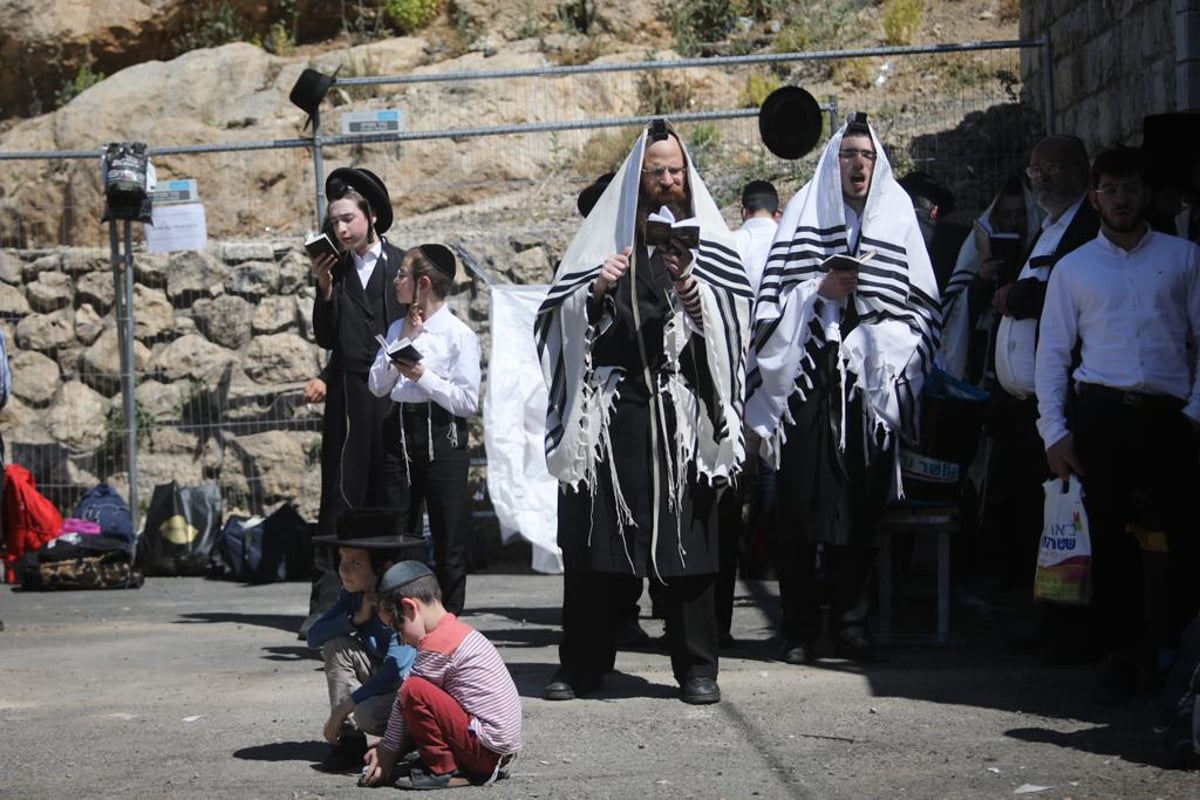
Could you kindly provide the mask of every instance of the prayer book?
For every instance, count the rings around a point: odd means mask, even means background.
[[[376,339],[393,362],[402,361],[415,363],[421,361],[423,356],[408,337],[402,337],[389,345],[382,335],[376,335]]]
[[[1022,254],[1022,243],[1020,235],[1014,232],[1012,233],[993,233],[989,235],[989,253],[991,258],[1002,260],[1009,267],[1017,266]]]
[[[697,249],[699,245],[699,222],[694,217],[681,220],[674,220],[669,211],[665,214],[658,212],[651,212],[647,218],[645,239],[647,245],[662,247],[669,245],[671,238],[681,241],[686,249]]]
[[[828,257],[822,262],[822,266],[830,270],[844,271],[857,270],[862,265],[869,261],[875,256],[877,251],[875,249],[871,249],[856,257],[848,254],[835,254]]]
[[[318,233],[306,239],[304,245],[306,252],[312,257],[316,257],[322,254],[328,254],[336,258],[340,252],[326,233]]]

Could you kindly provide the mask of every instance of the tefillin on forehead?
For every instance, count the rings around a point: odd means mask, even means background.
[[[847,135],[862,134],[860,135],[870,136],[870,129],[867,119],[867,114],[864,112],[855,112],[849,119],[845,133]]]
[[[668,139],[670,135],[666,124],[664,120],[660,118],[652,121],[648,131],[648,142],[653,143]]]

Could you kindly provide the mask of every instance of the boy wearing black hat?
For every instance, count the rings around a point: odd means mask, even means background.
[[[363,509],[347,513],[340,519],[336,536],[314,537],[314,541],[336,546],[335,567],[343,585],[333,606],[310,626],[307,636],[309,646],[322,652],[331,708],[323,729],[324,737],[334,748],[318,768],[331,773],[360,768],[367,748],[366,734],[383,735],[396,690],[413,665],[415,650],[403,644],[378,615],[374,588],[385,570],[409,551],[423,549],[423,542],[394,536],[394,513],[386,509]]]
[[[395,783],[401,789],[435,789],[490,782],[504,775],[521,746],[521,705],[519,693],[498,651],[485,636],[444,608],[437,579],[424,563],[406,560],[388,569],[378,587],[381,616],[418,652],[412,673],[398,691],[383,741],[368,753],[361,783],[374,786],[392,780],[394,772],[408,772]],[[399,754],[417,750],[400,769],[395,769]]]
[[[406,310],[396,299],[393,284],[403,253],[382,238],[394,219],[389,196],[384,183],[369,169],[344,167],[331,171],[324,189],[329,200],[326,229],[341,251],[337,256],[324,253],[312,257],[311,267],[318,289],[313,308],[313,330],[316,343],[330,352],[324,375],[326,386],[321,459],[321,497],[317,533],[326,537],[334,534],[339,517],[347,509],[386,506],[398,510],[402,502],[403,482],[386,479],[382,444],[390,404],[372,395],[367,386],[367,376],[377,348],[375,337],[384,333],[393,321],[402,318]],[[310,602],[310,613],[300,634],[332,603],[338,584],[335,573],[320,568]]]
[[[407,338],[415,349],[408,357],[389,355],[388,349],[379,348],[369,374],[369,388],[377,397],[390,397],[395,405],[391,412],[399,430],[383,442],[389,476],[404,482],[406,509],[416,509],[424,501],[433,542],[435,567],[449,610],[457,615],[464,608],[467,565],[462,523],[468,499],[467,484],[469,462],[467,417],[478,411],[481,352],[476,334],[447,308],[445,298],[452,288],[457,265],[453,253],[441,244],[425,244],[406,251],[394,282],[396,300],[409,306],[408,315],[389,326],[385,340],[389,346]]]

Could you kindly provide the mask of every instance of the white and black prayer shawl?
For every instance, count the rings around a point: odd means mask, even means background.
[[[968,297],[970,287],[978,274],[983,259],[974,231],[964,241],[957,258],[955,267],[942,294],[942,326],[941,345],[937,360],[942,369],[955,378],[963,380],[966,376],[971,327]],[[1042,217],[1032,193],[1025,189],[1026,233],[1021,247],[1027,250],[1036,231],[1040,229]],[[1005,196],[1002,190],[975,221],[988,236],[993,233],[990,219],[995,206]],[[985,309],[976,326],[990,328],[993,320],[991,309]]]
[[[693,252],[693,271],[700,293],[703,330],[698,333],[681,302],[675,302],[663,335],[668,367],[658,376],[645,376],[653,392],[651,413],[656,415],[660,446],[655,452],[666,456],[671,505],[677,510],[691,464],[702,477],[719,483],[737,473],[744,457],[743,412],[745,365],[749,342],[749,311],[752,295],[731,233],[684,149],[693,211],[700,224],[699,250]],[[535,324],[535,336],[549,393],[545,440],[547,467],[560,482],[577,490],[585,486],[594,496],[598,486],[596,471],[601,464],[614,465],[607,427],[623,371],[618,368],[592,365],[590,352],[604,322],[589,324],[586,305],[591,285],[606,258],[634,246],[630,272],[637,269],[635,234],[641,168],[648,135],[645,129],[626,160],[581,226],[564,255]],[[702,399],[682,375],[678,364],[690,336],[703,335],[708,369],[713,382],[712,396]],[[621,525],[633,522],[614,472],[612,478]],[[662,406],[672,404],[677,431],[667,437]]]
[[[784,423],[793,423],[787,405],[793,393],[806,400],[820,367],[816,356],[826,344],[840,342],[839,373],[843,403],[857,392],[862,398],[864,440],[879,436],[886,447],[897,433],[909,441],[917,436],[917,398],[936,351],[940,312],[935,277],[910,199],[896,181],[882,147],[872,130],[871,135],[877,158],[861,222],[859,241],[849,243],[839,165],[843,127],[827,144],[812,179],[788,203],[771,248],[756,301],[751,366],[748,376],[747,423],[763,437],[766,454],[776,456],[784,435]],[[843,339],[840,332],[841,307],[817,294],[826,270],[820,263],[832,254],[861,254],[873,249],[877,254],[859,269],[857,289],[852,296],[860,323]],[[838,443],[844,448],[844,427]]]

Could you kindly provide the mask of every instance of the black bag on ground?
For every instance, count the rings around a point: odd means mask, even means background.
[[[212,560],[212,576],[254,583],[265,583],[309,578],[311,557],[306,557],[305,542],[308,524],[291,503],[285,503],[266,518],[257,517],[231,516],[222,529]]]
[[[144,574],[132,565],[127,542],[116,538],[98,535],[82,537],[84,541],[79,544],[58,543],[27,554],[17,563],[18,582],[24,590],[139,589],[144,582]]]
[[[208,573],[210,556],[220,530],[222,514],[222,500],[219,486],[214,483],[207,483],[195,486],[181,486],[174,482],[157,485],[154,489],[137,549],[137,563],[148,576],[203,576]]]
[[[987,391],[951,377],[938,368],[928,376],[920,397],[920,440],[913,445],[901,445],[899,454],[905,497],[910,500],[925,502],[953,502],[957,500],[967,466],[974,460],[980,439],[988,397]]]

